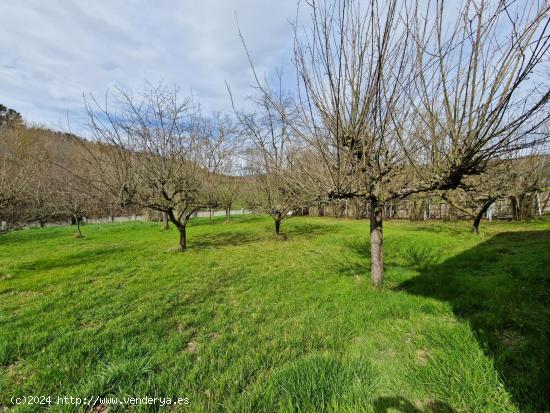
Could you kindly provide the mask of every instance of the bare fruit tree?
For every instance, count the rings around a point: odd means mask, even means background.
[[[16,205],[26,200],[29,193],[29,185],[36,173],[39,151],[37,151],[32,139],[33,137],[25,127],[6,127],[0,129],[0,211],[5,208]]]
[[[223,163],[226,155],[223,136],[213,132],[211,120],[202,117],[197,105],[190,99],[179,100],[178,89],[161,85],[148,87],[143,94],[136,96],[119,89],[110,95],[116,110],[109,109],[107,98],[103,106],[93,97],[87,104],[90,130],[96,141],[100,142],[98,156],[91,153],[100,169],[100,173],[105,185],[121,204],[148,208],[167,214],[168,218],[179,231],[179,249],[185,250],[187,243],[187,222],[196,211],[206,206],[204,189],[213,175]]]
[[[383,276],[382,206],[407,180],[404,173],[404,152],[398,135],[410,111],[407,105],[407,91],[414,73],[412,62],[413,39],[409,31],[405,30],[397,1],[390,1],[383,8],[378,2],[338,1],[323,3],[313,1],[308,4],[312,27],[303,34],[296,31],[295,55],[294,59],[300,83],[298,102],[299,121],[294,129],[305,143],[309,152],[302,163],[304,185],[329,198],[358,198],[370,203],[371,274],[374,284],[380,284]],[[312,165],[316,166],[312,174]]]
[[[292,158],[296,152],[293,131],[290,125],[292,118],[292,99],[282,90],[281,75],[279,72],[279,89],[271,90],[265,83],[261,83],[255,74],[258,86],[257,93],[250,98],[253,110],[248,112],[237,109],[231,95],[235,114],[241,127],[245,147],[246,167],[249,177],[243,195],[249,207],[254,210],[271,216],[274,222],[274,233],[279,236],[282,222],[289,218],[304,205],[302,194],[295,186],[291,185],[288,178],[291,174]]]
[[[519,14],[505,2],[475,1],[465,0],[458,10],[440,0],[421,6],[421,2],[337,0],[319,3],[313,0],[307,3],[312,22],[302,32],[296,25],[295,62],[300,85],[297,100],[299,121],[292,122],[293,130],[317,160],[314,165],[324,165],[323,172],[314,177],[309,166],[312,162],[303,162],[303,184],[330,198],[361,198],[369,201],[370,216],[371,270],[372,282],[378,286],[383,280],[383,252],[382,213],[384,204],[417,193],[458,188],[467,176],[483,173],[491,161],[540,144],[534,132],[548,119],[547,107],[549,91],[528,77],[543,61],[550,45],[548,34],[548,2],[531,1]]]
[[[432,181],[435,186],[458,187],[464,176],[482,174],[493,160],[509,158],[519,152],[542,144],[548,137],[540,131],[550,117],[548,109],[550,89],[538,70],[548,58],[550,49],[550,2],[530,0],[519,3],[507,1],[464,0],[456,10],[442,0],[438,0],[423,13],[416,14],[411,27],[417,47],[415,59],[417,63],[414,86],[409,101],[415,116],[410,117],[420,126],[415,136],[421,157],[410,150],[407,154],[414,159],[413,164],[423,166],[429,163],[430,167],[417,167],[416,171],[424,181]]]
[[[452,190],[442,191],[439,195],[446,202],[472,219],[472,232],[479,233],[479,226],[484,215],[496,201],[516,196],[516,194],[534,193],[539,189],[541,173],[544,163],[544,157],[530,156],[525,158],[513,159],[491,163],[482,174],[467,176],[460,187]]]
[[[89,143],[73,136],[69,135],[57,139],[45,148],[48,155],[41,168],[47,175],[50,187],[46,192],[47,199],[45,200],[46,210],[50,211],[51,217],[67,220],[76,225],[78,238],[83,237],[81,226],[85,218],[98,213],[106,202],[97,178],[98,170],[95,164],[88,162],[87,156]]]

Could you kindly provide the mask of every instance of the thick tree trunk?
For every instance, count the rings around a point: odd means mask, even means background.
[[[276,219],[275,222],[275,233],[277,236],[280,235],[280,229],[281,221],[278,219]]]
[[[178,228],[179,232],[179,247],[180,251],[184,251],[186,248],[186,225],[183,225]]]
[[[167,212],[163,212],[162,215],[163,222],[163,226],[164,230],[168,230],[169,228],[168,216]]]
[[[169,218],[171,222],[175,225],[179,232],[179,250],[183,252],[186,248],[186,226],[191,214],[182,217],[182,220],[178,220],[174,214],[174,212],[171,208],[167,212]]]
[[[370,217],[370,240],[371,262],[371,278],[374,285],[377,286],[382,285],[384,273],[383,260],[383,246],[382,215],[382,210],[381,206],[377,200],[371,200]]]
[[[488,200],[482,207],[478,212],[474,219],[472,227],[472,232],[478,234],[479,234],[479,227],[481,220],[483,216],[491,205],[493,204],[494,200]]]

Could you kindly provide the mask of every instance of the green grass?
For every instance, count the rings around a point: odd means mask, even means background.
[[[191,405],[169,411],[258,412],[540,412],[550,411],[550,221],[482,224],[483,236],[470,235],[468,224],[388,222],[385,227],[386,284],[379,290],[369,285],[368,222],[317,218],[295,218],[283,224],[284,239],[273,239],[270,219],[241,215],[228,224],[222,219],[196,219],[189,225],[189,249],[184,253],[176,253],[177,237],[175,230],[165,232],[156,223],[131,223],[84,226],[85,239],[75,239],[73,227],[22,230],[0,236],[0,405],[11,406],[10,397],[25,395],[189,397]],[[132,411],[164,411],[158,405],[137,407]],[[52,411],[81,411],[72,406],[52,406]],[[14,408],[14,411],[37,411],[36,405]],[[110,412],[127,410],[122,406],[110,406]]]

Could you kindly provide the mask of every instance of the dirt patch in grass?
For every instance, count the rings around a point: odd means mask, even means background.
[[[5,369],[5,376],[14,382],[20,384],[24,382],[25,378],[21,371],[21,362],[17,361],[15,363],[8,365]]]
[[[8,280],[14,277],[13,276],[13,275],[5,273],[4,273],[0,275],[0,281],[3,281]]]
[[[415,354],[415,359],[416,363],[420,365],[426,365],[429,359],[429,355],[427,351],[422,349],[418,349]]]
[[[81,323],[81,328],[85,330],[90,330],[99,329],[102,325],[101,323],[94,321],[89,321],[91,322],[87,322]]]
[[[197,350],[198,346],[197,342],[192,340],[193,341],[188,342],[186,349],[187,352],[191,353],[195,353]]]

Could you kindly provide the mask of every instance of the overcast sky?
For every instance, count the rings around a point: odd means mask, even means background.
[[[228,81],[237,97],[245,96],[252,82],[249,66],[237,33],[235,11],[258,71],[271,74],[276,66],[285,67],[288,74],[292,40],[289,22],[296,14],[296,0],[169,0],[157,1],[135,0],[116,1],[104,0],[28,0],[0,1],[0,21],[2,26],[0,48],[0,103],[19,111],[29,123],[39,123],[52,127],[65,126],[68,112],[72,131],[80,131],[85,118],[83,114],[83,93],[103,94],[115,85],[137,91],[143,90],[146,80],[153,83],[161,81],[179,86],[183,93],[193,93],[207,111],[231,109],[224,81]]]

